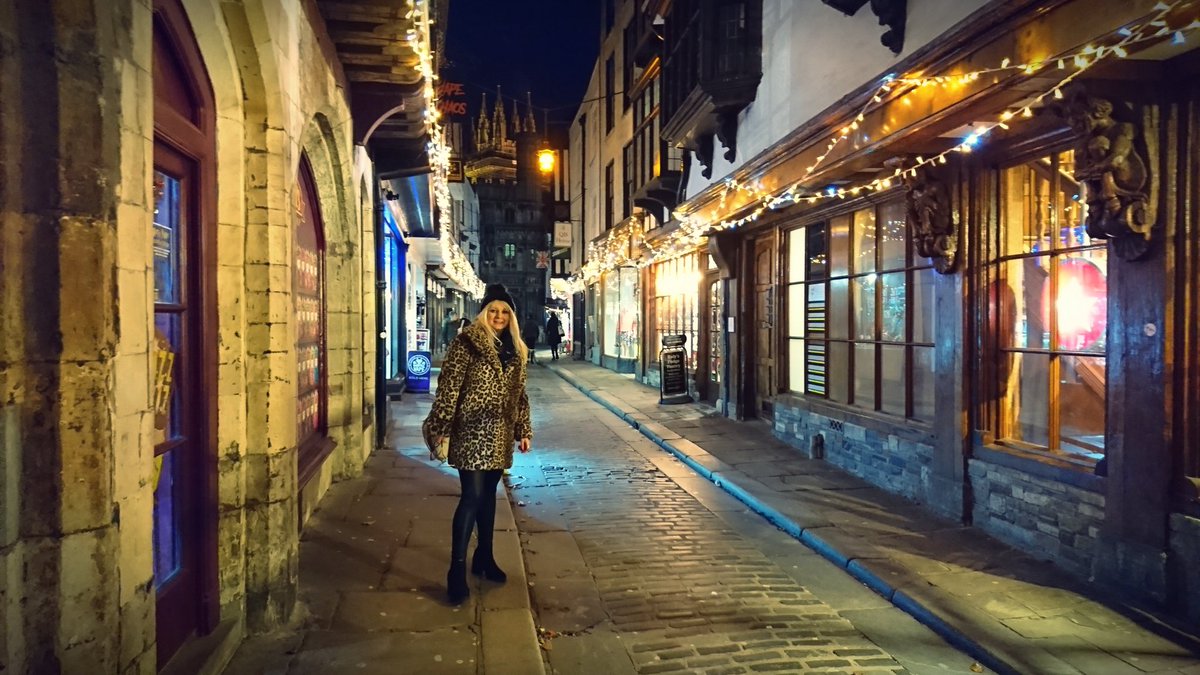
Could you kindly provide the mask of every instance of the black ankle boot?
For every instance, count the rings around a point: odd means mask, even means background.
[[[466,577],[466,567],[465,560],[452,560],[447,576],[447,592],[449,600],[452,604],[460,604],[466,600],[469,596],[470,592]]]
[[[505,583],[507,579],[506,573],[497,565],[491,552],[481,550],[477,548],[473,557],[471,569],[472,573],[477,576],[481,576],[490,581],[498,583]]]

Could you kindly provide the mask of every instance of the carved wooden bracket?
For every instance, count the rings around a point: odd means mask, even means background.
[[[850,16],[854,15],[869,1],[873,12],[879,20],[880,25],[889,28],[881,38],[881,43],[894,53],[898,54],[902,51],[904,42],[907,10],[907,0],[822,0],[826,4]]]
[[[1085,224],[1089,237],[1112,240],[1114,252],[1122,259],[1132,261],[1143,257],[1150,251],[1156,216],[1149,194],[1151,179],[1148,145],[1156,142],[1151,134],[1145,134],[1133,105],[1090,96],[1081,88],[1076,88],[1057,109],[1074,131],[1077,139],[1075,177],[1085,183],[1088,208]]]
[[[901,170],[906,190],[907,217],[910,234],[917,254],[922,257],[930,258],[936,270],[942,274],[954,273],[958,258],[958,239],[953,220],[949,186],[943,176],[934,169],[927,166],[917,168],[914,176],[905,165],[905,159],[895,158],[885,163],[889,168]]]

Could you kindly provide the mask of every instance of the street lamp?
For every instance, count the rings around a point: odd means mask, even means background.
[[[539,172],[543,174],[549,174],[554,171],[556,160],[556,155],[554,150],[549,147],[545,141],[543,145],[537,152],[537,164]]]

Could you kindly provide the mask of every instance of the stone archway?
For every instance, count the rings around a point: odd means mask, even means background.
[[[301,151],[308,159],[315,181],[325,226],[326,309],[329,328],[326,347],[328,355],[328,433],[338,444],[316,480],[317,485],[305,489],[303,510],[307,512],[332,481],[358,473],[365,458],[362,419],[364,353],[361,336],[354,328],[359,322],[354,320],[364,314],[362,276],[363,256],[371,254],[364,246],[354,195],[353,168],[349,160],[351,149],[340,147],[339,140],[347,137],[335,130],[332,111],[321,111],[313,116],[300,139]],[[345,128],[346,120],[335,128]]]

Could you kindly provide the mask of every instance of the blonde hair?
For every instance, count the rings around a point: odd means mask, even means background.
[[[498,335],[487,320],[487,309],[493,305],[500,305],[509,312],[510,318],[507,328],[511,336],[516,352],[523,362],[528,360],[528,347],[521,337],[519,323],[515,312],[507,302],[500,300],[495,300],[482,308],[476,318],[476,323],[480,324],[491,336],[498,339]]]

